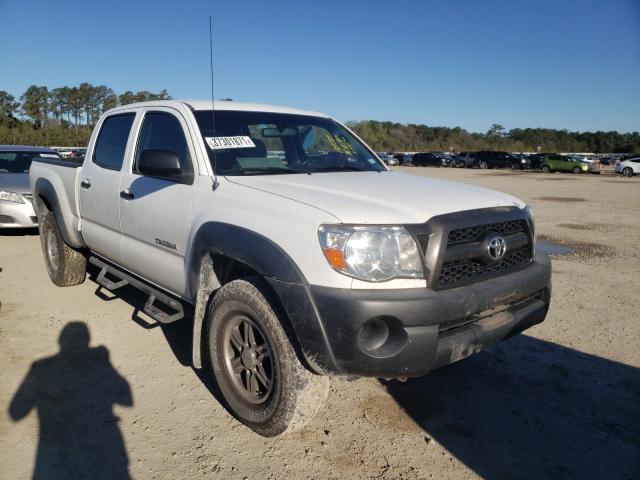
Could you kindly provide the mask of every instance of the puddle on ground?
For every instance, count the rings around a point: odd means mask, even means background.
[[[575,197],[566,197],[546,196],[542,196],[544,197],[539,197],[535,199],[537,200],[546,201],[559,202],[568,203],[579,202],[583,202],[587,200],[585,198]]]
[[[616,255],[616,249],[610,245],[579,241],[560,238],[549,235],[539,235],[536,245],[537,250],[543,252],[556,256],[565,255],[570,259],[593,260],[600,260],[607,259]]]
[[[538,240],[536,243],[536,251],[550,255],[565,255],[573,253],[576,249],[569,247],[555,244],[550,242]]]

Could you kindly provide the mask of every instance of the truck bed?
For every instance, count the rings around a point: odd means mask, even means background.
[[[35,194],[36,181],[39,185],[39,189],[44,188],[51,192],[50,198],[55,198],[58,208],[54,209],[58,222],[61,233],[69,245],[76,248],[85,247],[79,231],[80,220],[77,193],[80,178],[82,162],[74,160],[41,158],[33,159],[29,174],[31,190],[34,195],[34,205],[38,214],[39,200]]]

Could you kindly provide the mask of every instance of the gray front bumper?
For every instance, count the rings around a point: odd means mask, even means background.
[[[530,265],[518,271],[457,288],[437,291],[432,289],[366,290],[352,290],[310,286],[307,291],[310,303],[308,308],[303,305],[304,295],[290,284],[284,285],[279,282],[271,282],[282,301],[308,362],[319,372],[391,378],[423,375],[436,368],[456,361],[524,330],[544,320],[549,306],[551,287],[551,265],[548,255],[538,254]]]

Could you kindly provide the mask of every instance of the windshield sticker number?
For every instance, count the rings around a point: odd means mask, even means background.
[[[231,136],[227,137],[204,137],[209,147],[214,150],[226,149],[243,148],[255,148],[255,144],[249,136]]]

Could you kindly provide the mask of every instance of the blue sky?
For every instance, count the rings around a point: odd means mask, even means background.
[[[209,98],[208,15],[214,16],[215,96],[221,98],[272,103],[326,112],[343,121],[369,119],[459,127],[484,132],[495,122],[508,128],[543,127],[576,130],[640,131],[640,0],[528,1],[408,1],[404,0],[222,1],[52,1],[0,0],[0,88],[18,96],[32,83],[52,88],[84,82],[108,85],[116,91],[167,89],[174,98]]]

